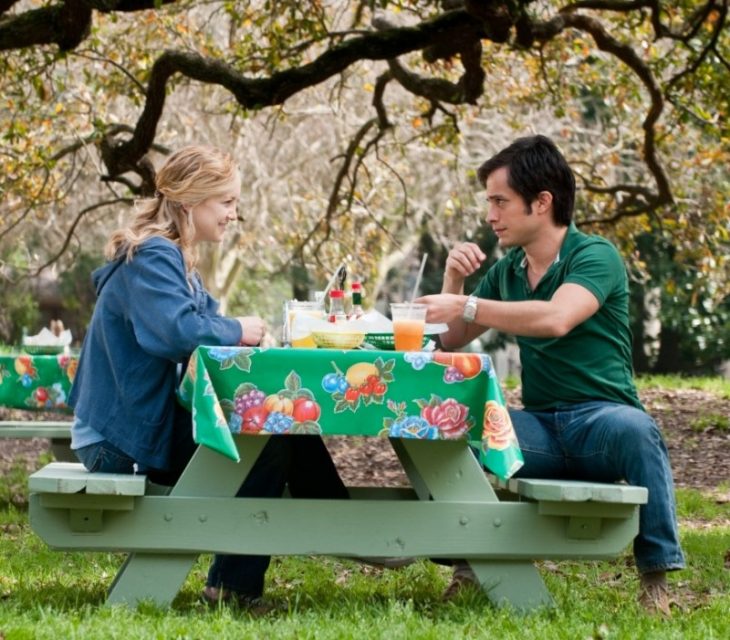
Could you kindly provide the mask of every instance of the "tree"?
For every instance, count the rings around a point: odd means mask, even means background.
[[[347,103],[360,121],[330,125],[340,147],[333,171],[328,161],[314,169],[322,189],[314,197],[305,173],[292,171],[291,191],[272,195],[285,211],[266,221],[286,255],[265,265],[284,272],[303,264],[320,276],[350,254],[375,282],[382,282],[394,257],[407,255],[424,232],[443,244],[476,226],[475,185],[464,179],[481,158],[519,133],[540,128],[555,137],[576,168],[579,181],[579,224],[612,236],[628,256],[635,277],[666,290],[671,281],[650,272],[635,241],[644,232],[673,249],[673,261],[690,272],[693,294],[716,310],[728,294],[728,163],[730,71],[727,22],[728,0],[461,0],[364,0],[349,2],[260,0],[199,3],[140,0],[66,0],[40,5],[6,0],[0,3],[0,48],[8,53],[0,65],[3,97],[3,198],[0,240],[14,244],[22,228],[38,268],[81,246],[79,236],[90,217],[103,218],[115,206],[152,191],[154,158],[190,135],[200,123],[189,110],[176,111],[185,101],[229,124],[227,132],[233,140],[263,114],[271,130],[287,128],[292,109],[302,109],[308,98],[325,99],[334,112]],[[247,239],[242,248],[251,253],[266,245]],[[417,161],[422,153],[439,168]]]

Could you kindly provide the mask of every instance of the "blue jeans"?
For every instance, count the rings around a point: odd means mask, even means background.
[[[510,410],[510,415],[526,462],[515,477],[575,479],[602,482],[625,480],[628,484],[646,487],[648,491],[648,503],[641,506],[639,532],[634,541],[634,555],[639,573],[679,569],[685,566],[678,535],[672,474],[666,447],[656,423],[648,414],[634,407],[605,401],[595,401],[572,405],[550,412],[530,412],[522,410]]]
[[[322,498],[347,499],[349,495],[321,438],[309,435],[287,435],[271,437],[236,495],[240,497],[281,497],[287,484],[292,498]],[[229,589],[240,595],[256,598],[262,595],[264,587],[264,576],[270,562],[270,556],[244,555],[216,555],[208,573],[207,585]],[[93,472],[134,473],[134,460],[105,440],[76,450],[76,455],[86,468]],[[146,473],[151,480],[167,484],[173,484],[175,479],[170,472],[159,472],[138,468],[137,473]]]

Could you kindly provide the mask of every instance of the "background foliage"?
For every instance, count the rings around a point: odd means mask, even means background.
[[[40,309],[44,316],[60,312],[81,336],[91,302],[75,283],[98,262],[107,233],[127,219],[134,199],[152,192],[154,168],[169,151],[191,141],[230,147],[240,161],[244,182],[240,227],[220,250],[207,254],[201,268],[211,289],[234,311],[260,312],[278,322],[281,297],[320,288],[342,259],[365,283],[370,302],[399,298],[409,289],[423,249],[431,256],[424,290],[438,290],[443,260],[453,242],[472,237],[492,249],[474,169],[487,157],[519,135],[538,132],[553,136],[573,165],[579,182],[577,221],[582,228],[609,236],[621,248],[632,276],[637,368],[660,371],[709,371],[729,356],[730,134],[730,51],[727,24],[728,0],[481,0],[380,0],[340,1],[248,0],[156,2],[152,0],[5,0],[0,6],[0,258],[0,337],[16,340],[22,325],[37,329],[37,275],[53,281],[65,273],[63,295],[73,309]]]

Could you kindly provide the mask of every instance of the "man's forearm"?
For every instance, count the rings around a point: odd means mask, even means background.
[[[464,278],[459,276],[451,276],[445,273],[442,285],[441,293],[462,294],[464,293]]]

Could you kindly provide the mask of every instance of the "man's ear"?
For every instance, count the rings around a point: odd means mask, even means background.
[[[550,212],[552,210],[553,200],[553,196],[551,192],[547,191],[541,191],[537,196],[533,202],[533,206],[534,206],[537,213],[542,213],[542,214]]]

